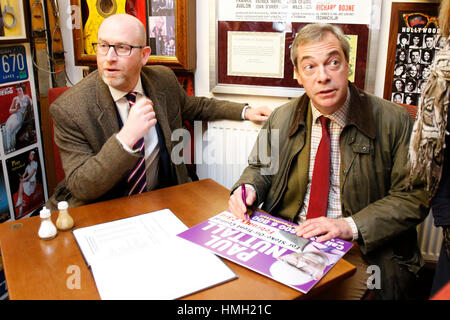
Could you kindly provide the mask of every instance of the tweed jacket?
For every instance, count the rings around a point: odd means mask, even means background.
[[[340,179],[341,203],[343,217],[353,217],[359,232],[359,246],[367,263],[380,266],[382,275],[381,298],[398,298],[405,294],[402,285],[412,278],[418,271],[423,263],[417,244],[416,225],[426,217],[429,205],[424,187],[419,181],[412,190],[407,190],[408,176],[407,172],[409,140],[412,128],[412,119],[404,108],[359,90],[350,84],[351,99],[346,124],[340,136],[340,152],[341,156]],[[303,150],[309,150],[306,145],[311,143],[306,140],[307,130],[311,131],[311,124],[305,121],[309,103],[309,97],[305,95],[276,109],[260,132],[267,137],[259,137],[260,141],[266,141],[272,161],[262,161],[256,145],[249,158],[249,165],[244,171],[239,181],[233,186],[233,190],[243,183],[253,184],[257,194],[257,204],[272,215],[277,215],[277,206],[284,194],[288,184],[289,173],[296,158]],[[306,192],[309,164],[305,163],[301,168],[299,174],[305,181],[300,181],[299,203],[302,203]],[[296,211],[284,218],[295,221]],[[275,134],[279,135],[278,141],[271,141]]]
[[[46,205],[52,209],[56,208],[57,201],[66,200],[73,206],[125,196],[125,188],[121,183],[129,171],[136,163],[138,156],[125,151],[114,136],[119,130],[118,115],[114,101],[107,86],[102,80],[99,74],[96,70],[55,100],[50,109],[53,120],[55,141],[60,151],[65,178],[57,187],[54,194]],[[141,74],[142,85],[146,94],[153,102],[157,120],[163,134],[168,153],[170,154],[175,144],[171,140],[171,135],[174,130],[183,127],[183,121],[225,119],[240,120],[244,104],[192,96],[187,95],[170,69],[162,66],[143,67]],[[179,184],[191,181],[185,164],[175,164],[171,162],[170,169],[175,183]]]

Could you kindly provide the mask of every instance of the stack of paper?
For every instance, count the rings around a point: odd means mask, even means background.
[[[168,208],[130,218],[115,221],[74,230],[73,233],[88,265],[90,267],[100,295],[102,299],[175,299],[235,278],[236,276],[220,259],[206,250],[177,237],[177,233],[184,232],[187,228]]]

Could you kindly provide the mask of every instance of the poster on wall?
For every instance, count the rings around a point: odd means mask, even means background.
[[[0,86],[0,129],[2,136],[4,154],[7,154],[37,142],[35,123],[35,118],[32,98],[31,97],[31,88],[29,80],[11,85],[4,86]]]
[[[438,4],[428,3],[393,3],[391,17],[391,29],[396,31],[390,34],[388,53],[388,60],[386,74],[386,80],[384,94],[384,98],[394,102],[417,106],[419,98],[424,86],[430,75],[431,64],[437,51],[443,48],[446,40],[439,32],[438,22],[437,18],[438,14]]]
[[[6,189],[5,179],[3,173],[3,171],[0,171],[0,223],[4,222],[10,219],[10,212],[9,208],[8,197]],[[0,160],[0,169],[2,166],[2,164]]]
[[[6,160],[10,189],[10,193],[13,201],[14,213],[16,220],[30,213],[37,208],[44,204],[44,194],[41,163],[38,148],[35,148]]]
[[[288,1],[234,0],[230,1],[218,0],[217,30],[218,36],[217,59],[217,84],[295,88],[300,86],[295,78],[294,67],[290,59],[290,52],[295,37],[298,31],[308,23],[329,23],[340,27],[349,40],[351,48],[349,81],[354,82],[359,88],[364,88],[366,73],[367,55],[371,17],[372,1],[344,0],[329,1],[309,0]]]

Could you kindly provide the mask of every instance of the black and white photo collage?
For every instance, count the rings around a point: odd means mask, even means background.
[[[431,64],[437,51],[443,48],[446,38],[437,33],[431,33],[399,32],[397,39],[397,44],[392,93],[391,101],[398,103],[402,103],[410,105],[418,105],[418,99],[431,72]],[[429,29],[421,29],[424,30],[431,30]]]

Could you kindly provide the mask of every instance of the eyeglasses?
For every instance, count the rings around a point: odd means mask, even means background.
[[[127,56],[131,55],[132,49],[136,48],[141,49],[145,47],[143,46],[135,46],[124,44],[118,44],[98,43],[92,43],[94,51],[97,53],[102,55],[106,55],[109,51],[112,46],[117,56]]]

